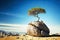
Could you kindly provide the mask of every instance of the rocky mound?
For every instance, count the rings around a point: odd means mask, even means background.
[[[47,27],[45,23],[42,22],[44,21],[35,21],[28,24],[27,34],[33,36],[38,36],[36,37],[43,36],[49,36],[49,32],[50,32],[48,27]]]

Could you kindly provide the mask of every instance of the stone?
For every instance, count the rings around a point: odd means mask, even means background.
[[[29,35],[37,37],[42,36],[49,36],[49,32],[51,31],[49,29],[44,22],[43,24],[43,21],[35,21],[33,22],[32,22],[28,24],[27,33]]]

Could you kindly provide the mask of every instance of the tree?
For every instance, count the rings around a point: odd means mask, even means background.
[[[40,18],[38,15],[39,14],[46,13],[45,9],[41,8],[32,8],[32,9],[28,11],[28,15],[30,15],[34,16],[38,18],[38,22]]]

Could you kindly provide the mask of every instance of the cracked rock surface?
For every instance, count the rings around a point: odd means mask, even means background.
[[[49,32],[51,31],[49,29],[44,22],[43,24],[43,21],[35,21],[33,22],[32,22],[28,24],[27,33],[29,35],[38,37],[41,36],[49,36]]]

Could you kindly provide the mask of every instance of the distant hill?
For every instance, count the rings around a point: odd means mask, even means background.
[[[15,32],[9,32],[2,30],[0,30],[0,37],[5,36],[19,36],[19,33]]]

